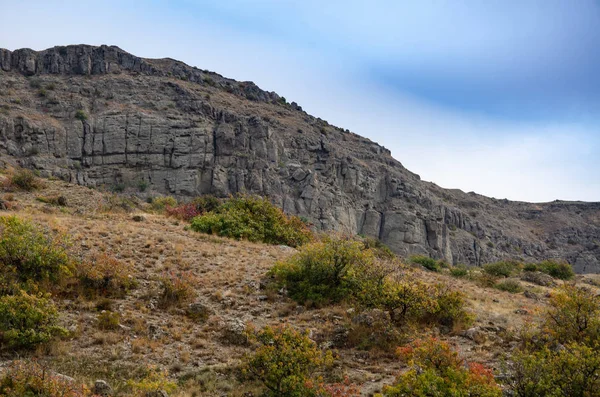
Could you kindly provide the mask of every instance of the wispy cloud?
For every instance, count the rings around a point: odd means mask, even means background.
[[[301,104],[308,112],[384,144],[407,168],[440,185],[510,199],[545,201],[556,199],[600,200],[600,52],[600,18],[598,2],[587,0],[569,3],[557,0],[512,2],[494,0],[483,2],[417,1],[413,2],[337,0],[304,2],[232,0],[225,2],[194,0],[117,2],[45,1],[11,2],[0,0],[2,18],[0,47],[41,49],[68,43],[113,44],[144,57],[171,57],[242,80],[253,80],[263,88],[273,90]]]

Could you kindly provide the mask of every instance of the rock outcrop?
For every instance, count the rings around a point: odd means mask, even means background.
[[[319,228],[378,237],[400,255],[424,254],[450,262],[477,265],[502,258],[517,258],[527,261],[558,257],[572,262],[578,272],[600,272],[600,203],[558,202],[535,204],[499,200],[456,190],[447,190],[422,180],[391,157],[389,150],[365,138],[306,114],[296,103],[289,104],[276,93],[262,91],[252,82],[239,82],[169,59],[153,60],[136,57],[116,47],[79,45],[53,48],[38,52],[24,48],[13,52],[0,49],[0,155],[10,161],[83,185],[125,189],[144,195],[159,193],[186,196],[205,194],[224,196],[242,191],[267,196],[287,212],[305,217]]]

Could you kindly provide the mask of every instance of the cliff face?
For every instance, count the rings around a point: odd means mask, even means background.
[[[188,196],[211,193],[220,196],[244,191],[269,197],[287,212],[305,217],[324,230],[338,230],[378,237],[401,255],[426,254],[455,263],[480,264],[502,258],[519,258],[527,261],[548,258],[564,258],[573,263],[578,272],[600,272],[600,203],[560,202],[533,204],[493,199],[471,193],[444,189],[421,180],[391,157],[388,150],[369,140],[308,115],[296,103],[288,104],[276,94],[263,91],[251,82],[239,82],[168,59],[154,60],[138,58],[116,47],[80,45],[54,48],[39,52],[26,49],[14,51],[0,50],[0,157],[83,185],[125,188],[142,194],[160,193]],[[148,187],[147,193],[139,192],[141,186]]]

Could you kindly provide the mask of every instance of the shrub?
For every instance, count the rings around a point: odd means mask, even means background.
[[[450,268],[450,274],[454,277],[460,278],[465,277],[469,274],[469,270],[467,266],[463,264],[459,264]]]
[[[386,245],[380,240],[376,238],[368,237],[363,240],[365,249],[370,249],[374,252],[375,256],[381,259],[396,259],[396,254]]]
[[[428,311],[423,319],[432,324],[436,324],[456,329],[461,329],[470,325],[474,320],[473,315],[467,312],[465,309],[466,302],[464,293],[449,288],[443,284],[436,284],[432,290],[432,295],[435,304],[427,307]]]
[[[498,262],[483,265],[483,270],[488,274],[495,277],[510,277],[513,273],[519,269],[519,264],[515,262],[509,261],[502,261]]]
[[[597,349],[577,343],[570,343],[559,349],[551,349],[546,346],[540,350],[532,352],[517,352],[513,357],[513,372],[508,384],[510,390],[515,397],[556,396],[596,396],[600,388],[600,355]]]
[[[189,301],[195,297],[196,293],[195,289],[198,283],[197,279],[191,272],[183,272],[179,273],[169,272],[161,278],[162,290],[160,297],[160,304],[165,307],[175,304],[180,304]]]
[[[301,303],[309,303],[320,305],[327,303],[338,302],[352,296],[357,283],[356,277],[361,274],[357,269],[370,267],[374,260],[374,254],[369,250],[364,250],[361,242],[337,238],[332,238],[324,241],[312,243],[300,248],[300,251],[283,262],[279,262],[271,271],[278,281],[286,286],[291,297]]]
[[[22,348],[30,348],[42,343],[49,342],[53,337],[67,333],[64,329],[57,326],[58,313],[53,303],[48,297],[41,295],[31,295],[24,291],[19,291],[14,295],[8,295],[0,297],[0,345],[4,346]]]
[[[243,366],[243,372],[247,377],[259,380],[267,389],[266,396],[284,396],[297,397],[314,395],[312,391],[318,383],[316,372],[333,364],[333,357],[330,351],[322,352],[309,337],[307,333],[301,333],[287,326],[270,327],[268,326],[255,334],[250,335],[251,340],[257,345],[254,352],[245,356]]]
[[[409,258],[409,262],[420,265],[431,271],[438,272],[440,271],[441,265],[439,262],[434,259],[427,256],[421,255],[416,255]]]
[[[537,265],[540,270],[541,271],[555,278],[563,280],[569,280],[573,278],[575,274],[570,264],[563,262],[559,262],[548,260],[541,262]]]
[[[177,206],[167,206],[166,211],[167,215],[186,221],[190,221],[197,216],[216,210],[221,204],[219,200],[213,196],[201,196],[188,203],[184,203]]]
[[[21,397],[25,396],[32,397],[36,396],[43,397],[81,397],[88,396],[89,392],[84,385],[78,384],[69,378],[55,374],[51,371],[38,363],[34,361],[17,360],[12,362],[0,376],[0,396],[9,397]]]
[[[528,263],[523,266],[523,270],[527,272],[533,272],[540,271],[540,270],[537,264],[533,263]]]
[[[7,190],[12,191],[16,190],[29,191],[37,190],[43,187],[43,184],[31,170],[25,169],[16,169],[3,183],[3,187]]]
[[[97,319],[97,325],[99,329],[106,330],[114,330],[119,329],[120,321],[120,314],[117,312],[113,312],[105,310],[98,314]]]
[[[433,338],[418,340],[412,346],[408,346],[398,349],[398,354],[411,368],[398,376],[394,385],[385,387],[382,393],[386,396],[413,396],[417,397],[424,396],[465,396],[498,397],[502,396],[502,391],[495,381],[492,372],[481,364],[470,363],[466,367],[463,360],[459,358],[457,353],[446,343]]]
[[[63,238],[51,236],[48,232],[33,224],[15,217],[0,217],[0,269],[5,275],[10,274],[22,282],[30,281],[41,282],[59,282],[72,273],[73,264],[66,250],[67,244]]]
[[[171,196],[164,196],[162,197],[155,197],[152,201],[151,205],[153,209],[154,210],[160,212],[164,211],[167,207],[173,207],[177,206],[177,200]]]
[[[141,180],[138,183],[138,190],[141,192],[145,192],[147,189],[149,185],[149,183],[147,181]]]
[[[592,345],[600,342],[600,297],[589,290],[570,285],[564,285],[552,294],[549,302],[550,306],[545,315],[543,334],[551,336],[556,341],[560,343],[576,342],[585,343]]]
[[[75,114],[75,119],[76,119],[82,122],[86,121],[88,117],[86,113],[82,110],[77,110]]]
[[[127,263],[122,262],[104,253],[100,253],[92,256],[91,260],[86,260],[80,263],[77,267],[76,272],[80,285],[84,288],[86,292],[94,294],[97,293],[104,296],[122,296],[129,290],[135,286],[136,282],[132,275],[134,271],[133,266]]]
[[[381,308],[387,311],[392,322],[398,324],[403,325],[412,320],[417,320],[423,317],[425,313],[434,311],[435,300],[431,298],[431,290],[428,285],[417,280],[411,281],[399,281],[391,279],[386,279],[379,289],[370,289],[363,292],[362,299],[363,303]]]
[[[498,282],[494,287],[500,290],[512,293],[519,293],[523,291],[523,289],[521,285],[518,281],[514,280],[503,280],[505,281]]]
[[[161,396],[160,392],[163,391],[167,393],[174,393],[177,389],[177,384],[168,379],[168,372],[165,370],[161,370],[153,366],[148,367],[146,375],[141,380],[137,381],[132,380],[128,381],[128,386],[132,392],[128,395],[135,397]]]
[[[200,232],[238,239],[246,239],[250,241],[272,244],[283,244],[295,247],[309,242],[312,238],[312,234],[308,228],[298,217],[288,216],[280,209],[264,198],[253,197],[241,195],[237,197],[231,198],[214,210],[193,219],[191,225],[193,230]]]
[[[550,306],[544,316],[544,320],[539,329],[523,333],[524,342],[519,350],[512,355],[508,383],[508,387],[512,394],[519,397],[531,397],[540,395],[575,396],[595,396],[600,387],[600,298],[591,291],[566,284],[552,294],[549,302]]]

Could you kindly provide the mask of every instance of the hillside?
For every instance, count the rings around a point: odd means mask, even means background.
[[[311,338],[321,346],[335,348],[338,356],[332,376],[347,376],[366,395],[380,391],[383,385],[392,383],[403,365],[391,352],[376,348],[353,347],[351,338],[367,338],[380,324],[361,334],[360,322],[377,315],[377,311],[367,311],[345,304],[312,309],[297,304],[283,293],[265,289],[266,272],[277,262],[290,257],[296,250],[289,247],[250,243],[201,234],[184,229],[185,223],[152,210],[152,206],[133,197],[119,196],[56,180],[45,180],[43,188],[30,192],[6,192],[1,196],[9,210],[0,211],[0,216],[15,216],[70,236],[73,252],[85,262],[99,253],[107,254],[131,269],[129,275],[137,284],[128,294],[111,298],[59,295],[54,298],[60,311],[60,324],[70,332],[69,337],[53,343],[50,348],[27,352],[0,351],[0,357],[8,361],[18,357],[36,357],[55,371],[92,386],[97,379],[104,379],[116,390],[123,390],[128,380],[141,377],[148,365],[168,370],[170,378],[182,385],[177,396],[254,395],[255,384],[239,384],[235,369],[250,347],[239,341],[240,331],[250,326],[258,328],[285,323],[310,332]],[[469,332],[421,328],[414,331],[417,336],[440,335],[458,349],[462,357],[483,363],[501,372],[500,360],[503,354],[515,348],[519,342],[518,332],[524,324],[538,322],[541,310],[546,309],[550,288],[520,281],[526,292],[514,294],[483,286],[467,278],[452,278],[447,272],[435,273],[418,268],[406,269],[411,279],[431,283],[442,282],[466,293],[466,308],[477,317]],[[187,274],[197,280],[190,305],[160,306],[161,280],[171,272]],[[99,326],[99,317],[103,310],[119,313],[118,326],[105,330]],[[207,315],[199,321],[188,315],[191,307],[201,308]],[[580,284],[599,284],[597,276],[587,275],[576,278]],[[66,197],[62,205],[52,204],[51,197]],[[8,176],[0,174],[0,183]]]
[[[400,255],[424,254],[456,264],[480,265],[506,257],[530,262],[555,257],[569,261],[579,273],[600,273],[600,203],[560,202],[534,204],[489,198],[473,193],[444,189],[422,180],[391,157],[389,150],[367,139],[307,114],[296,103],[290,103],[275,93],[263,91],[251,82],[239,82],[168,59],[142,59],[115,47],[76,45],[36,52],[32,50],[0,51],[0,161],[38,170],[42,174],[82,185],[136,193],[142,199],[158,193],[190,197],[208,193],[222,197],[242,191],[267,196],[288,213],[303,216],[322,230],[336,230],[379,238]]]

